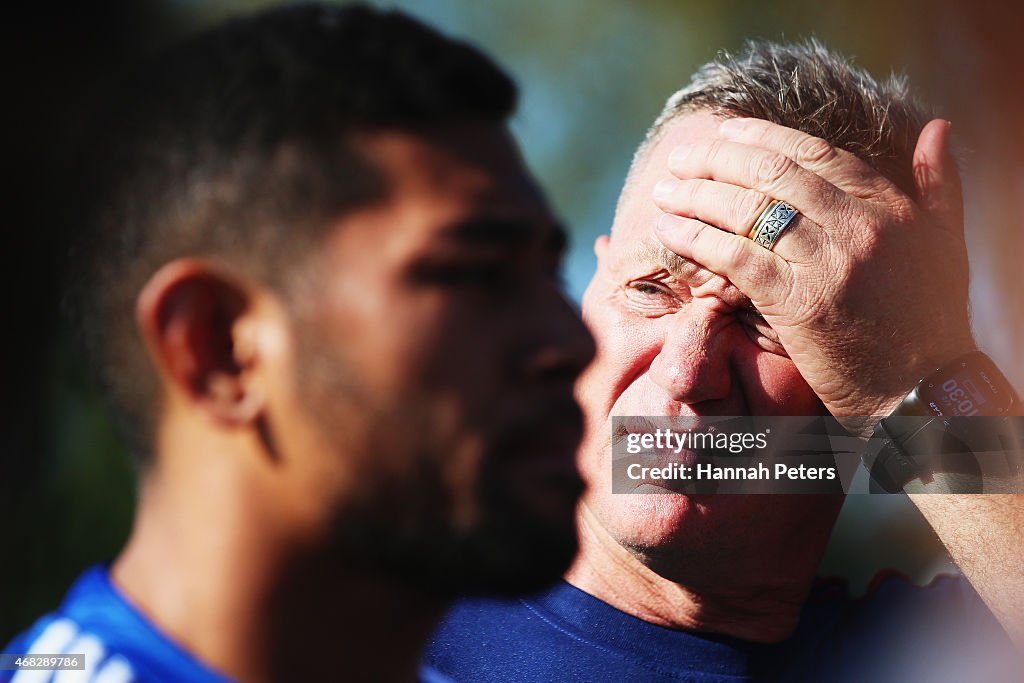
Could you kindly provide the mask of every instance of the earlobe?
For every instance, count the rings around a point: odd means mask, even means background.
[[[250,423],[259,417],[263,408],[264,397],[258,387],[255,369],[257,355],[252,348],[252,340],[243,339],[244,319],[250,313],[253,294],[245,284],[216,267],[200,260],[185,259],[165,264],[146,284],[137,300],[136,316],[141,336],[168,390],[222,423],[236,425]]]

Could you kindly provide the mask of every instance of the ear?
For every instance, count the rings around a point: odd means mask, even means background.
[[[204,411],[220,424],[239,426],[255,422],[263,413],[265,406],[264,392],[255,371],[258,360],[257,343],[249,318],[253,315],[255,289],[210,263],[193,259],[182,259],[167,264],[151,277],[139,295],[136,305],[136,319],[142,337],[151,357],[169,389]]]
[[[601,262],[608,247],[610,240],[609,235],[600,235],[595,239],[594,246],[594,252],[599,264]]]

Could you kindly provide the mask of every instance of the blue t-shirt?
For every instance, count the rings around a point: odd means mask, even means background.
[[[1,652],[24,654],[84,654],[86,671],[46,671],[40,670],[0,671],[0,683],[230,683],[230,679],[206,667],[162,633],[118,592],[104,567],[98,566],[86,571],[71,588],[57,611],[40,619],[28,630],[5,647]],[[451,680],[424,666],[420,672],[421,683],[445,683]]]
[[[191,655],[160,632],[117,591],[104,567],[96,566],[86,571],[69,590],[62,604],[55,612],[41,618],[28,630],[5,647],[6,653],[84,654],[86,671],[0,671],[0,683],[61,683],[61,678],[92,683],[126,683],[142,681],[193,681],[197,683],[228,683],[228,679],[205,667]]]
[[[694,683],[738,683],[742,681],[916,682],[1024,680],[1024,662],[1015,662],[1009,639],[968,583],[959,577],[942,577],[923,589],[896,575],[880,575],[865,598],[850,599],[844,581],[818,581],[803,609],[796,632],[781,644],[759,644],[721,636],[664,628],[633,617],[564,582],[535,597],[507,600],[477,599],[460,602],[449,612],[428,650],[425,662],[459,682],[608,681],[684,681]]]

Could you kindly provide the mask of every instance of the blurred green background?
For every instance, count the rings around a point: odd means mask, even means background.
[[[667,96],[719,50],[738,50],[749,37],[791,41],[814,35],[880,77],[893,69],[907,73],[916,92],[942,116],[951,120],[965,171],[974,325],[979,344],[995,358],[1018,388],[1024,388],[1024,367],[1014,353],[1024,335],[1024,276],[1018,262],[1024,243],[1014,199],[1024,195],[1024,127],[1016,121],[1021,110],[1019,10],[999,3],[907,2],[740,2],[735,0],[484,2],[469,0],[373,3],[399,7],[490,52],[518,79],[523,102],[513,124],[528,161],[572,230],[573,247],[565,269],[570,291],[577,300],[593,270],[592,240],[609,228],[620,186],[634,149]],[[75,221],[50,207],[61,200],[53,194],[75,179],[60,176],[66,140],[82,134],[74,114],[108,72],[151,48],[234,15],[278,4],[274,2],[170,0],[142,2],[49,5],[4,26],[8,64],[29,64],[13,76],[13,98],[3,121],[20,181],[10,187],[8,266],[0,279],[10,302],[4,339],[3,395],[0,399],[0,533],[0,642],[58,603],[69,582],[88,564],[113,558],[128,534],[133,502],[133,474],[121,446],[56,321],[59,244]],[[921,580],[954,569],[926,525],[904,496],[853,496],[848,499],[820,573],[849,578],[853,592],[861,592],[877,569],[893,566]]]

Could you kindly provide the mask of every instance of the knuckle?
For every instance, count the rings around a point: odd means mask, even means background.
[[[745,190],[739,197],[735,204],[737,226],[742,227],[745,225],[749,227],[754,223],[771,200],[763,194],[755,191]]]
[[[681,181],[676,199],[676,203],[689,208],[699,201],[702,194],[703,184],[701,180],[690,179]]]
[[[754,174],[755,179],[764,186],[774,186],[793,172],[796,165],[794,161],[789,158],[779,154],[769,154],[759,158],[755,163]]]
[[[828,142],[823,139],[815,137],[811,137],[803,140],[798,145],[796,149],[796,154],[797,158],[801,163],[813,165],[831,161],[836,155],[836,150]]]
[[[720,140],[710,140],[705,143],[705,155],[708,160],[713,163],[719,158],[722,148],[722,144]]]
[[[747,253],[746,246],[740,237],[727,240],[724,252],[724,257],[730,268],[738,268],[746,265],[746,257]]]
[[[692,230],[681,231],[675,238],[673,244],[668,245],[672,250],[681,255],[686,254],[692,254],[695,249],[699,248],[699,244],[702,239],[703,228],[695,222],[692,226]]]

